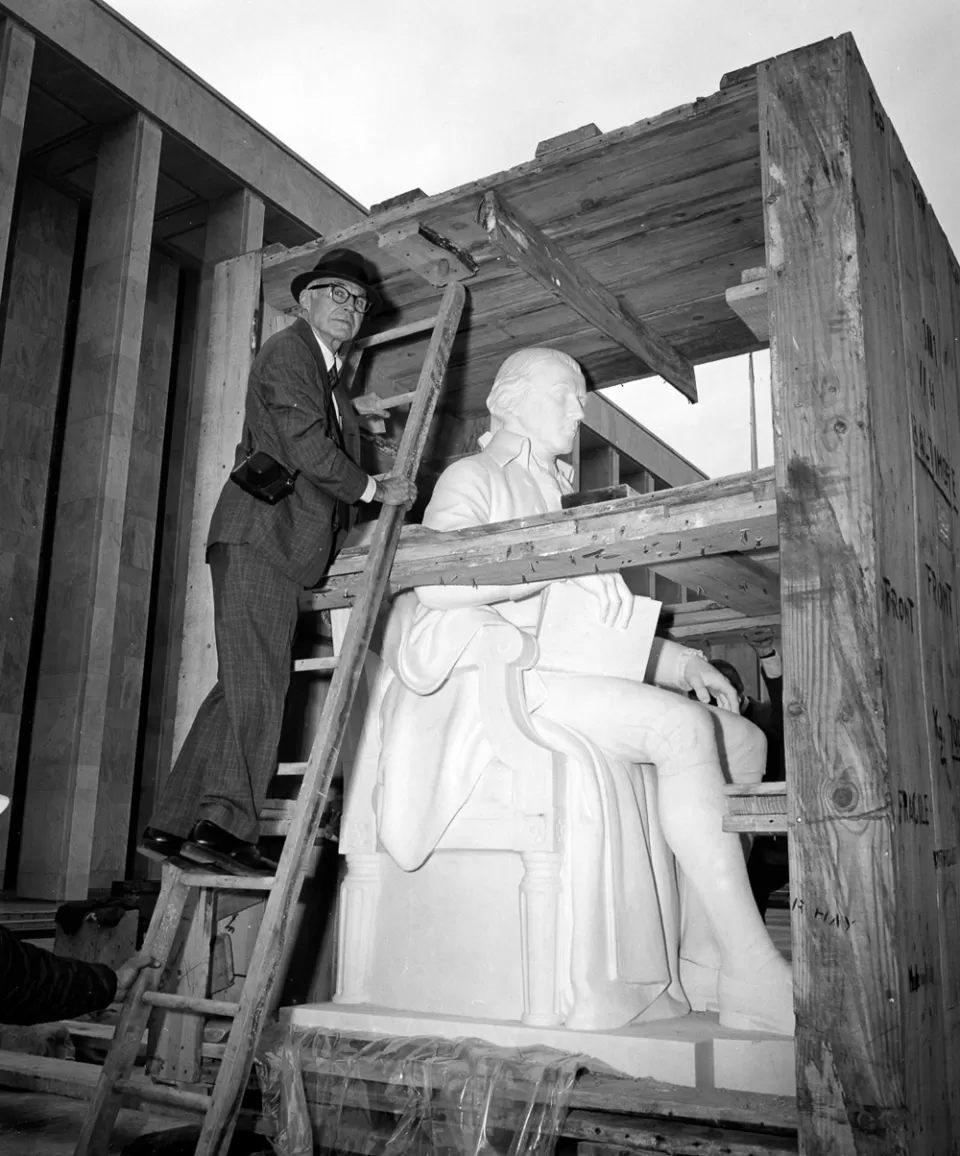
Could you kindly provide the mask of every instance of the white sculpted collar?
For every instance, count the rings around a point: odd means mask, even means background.
[[[542,465],[532,452],[530,440],[505,429],[500,429],[495,433],[486,432],[477,440],[481,451],[488,454],[502,467],[519,458],[524,469],[530,469],[531,458],[544,469],[549,468]],[[572,485],[574,470],[569,463],[556,458],[555,463],[556,472],[565,483]]]

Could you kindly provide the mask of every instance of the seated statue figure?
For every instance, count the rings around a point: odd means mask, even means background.
[[[376,799],[378,844],[404,873],[423,871],[494,758],[478,712],[477,642],[490,627],[508,625],[539,643],[523,677],[525,711],[539,742],[566,760],[565,853],[559,880],[563,929],[556,955],[559,980],[554,1022],[576,1029],[616,1028],[632,1022],[685,1014],[691,1006],[718,1009],[721,1025],[737,1029],[793,1033],[793,995],[790,969],[774,945],[753,901],[739,835],[724,832],[723,759],[738,779],[760,781],[765,761],[765,739],[740,713],[733,687],[699,652],[652,636],[659,604],[632,595],[618,572],[512,585],[426,586],[398,599],[385,629],[384,672],[378,699],[380,738]],[[556,349],[536,348],[516,352],[500,368],[488,399],[492,425],[477,454],[457,460],[441,475],[424,517],[425,527],[450,531],[559,510],[573,473],[558,457],[571,451],[583,412],[585,383],[576,361]],[[632,640],[630,662],[616,667],[590,650],[591,631]],[[385,940],[391,969],[403,970],[402,929]],[[466,902],[482,920],[483,903],[474,877]]]

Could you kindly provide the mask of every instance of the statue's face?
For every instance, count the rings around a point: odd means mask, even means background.
[[[578,371],[557,361],[543,361],[531,374],[530,386],[509,422],[514,431],[530,439],[534,449],[545,455],[553,457],[571,452],[583,413],[586,394],[583,378]]]

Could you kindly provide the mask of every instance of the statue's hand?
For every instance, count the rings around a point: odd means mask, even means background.
[[[698,652],[690,651],[684,670],[684,677],[689,689],[693,691],[700,702],[707,703],[713,698],[721,709],[739,714],[739,698],[736,691],[729,681]]]
[[[619,572],[581,576],[571,580],[586,590],[599,601],[599,620],[604,625],[621,629],[625,629],[629,624],[632,613],[634,597]]]

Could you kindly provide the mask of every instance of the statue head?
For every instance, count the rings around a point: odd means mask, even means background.
[[[584,377],[576,361],[561,351],[543,346],[519,350],[506,359],[499,370],[487,399],[487,407],[491,415],[491,433],[503,428],[529,439],[534,449],[544,456],[553,457],[571,450],[582,415],[586,389]]]

